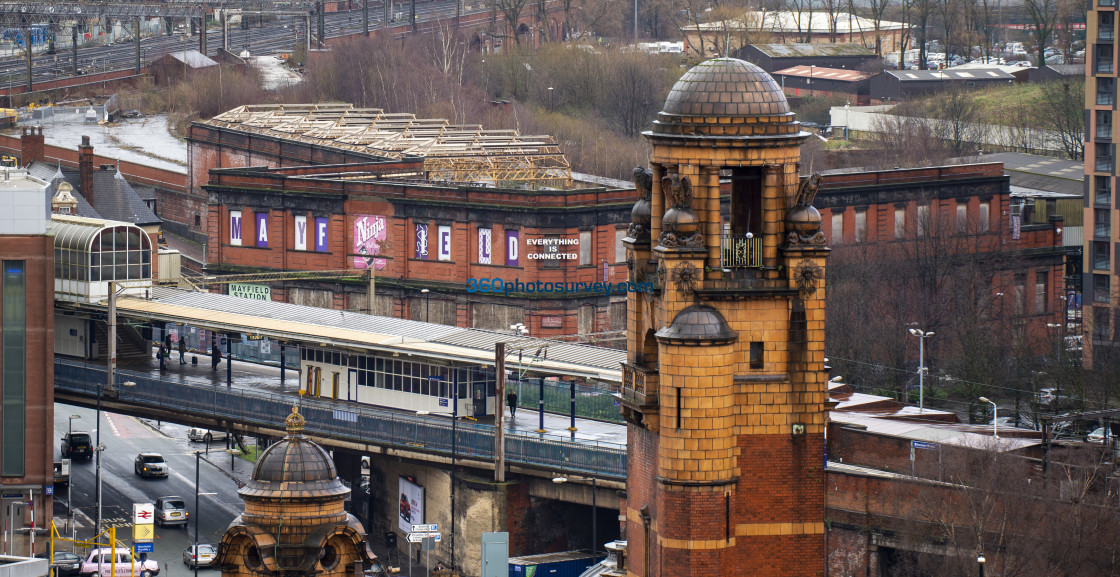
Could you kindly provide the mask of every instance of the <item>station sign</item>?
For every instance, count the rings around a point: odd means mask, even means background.
[[[154,542],[147,542],[143,543],[134,543],[134,549],[137,554],[142,553],[154,553]]]
[[[940,445],[937,443],[922,441],[912,441],[911,445],[913,449],[936,450],[940,450]]]
[[[432,524],[412,524],[412,532],[420,533],[427,532],[439,532],[438,525],[434,523]]]

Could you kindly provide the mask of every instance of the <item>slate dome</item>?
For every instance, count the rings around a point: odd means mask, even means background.
[[[676,344],[721,344],[735,341],[739,336],[728,324],[720,312],[711,306],[703,305],[692,305],[678,312],[670,325],[659,330],[655,335],[658,340],[672,342]]]
[[[333,460],[326,450],[301,433],[305,422],[294,406],[293,411],[285,421],[288,434],[281,440],[268,447],[260,456],[249,481],[239,492],[243,497],[284,498],[299,497],[328,497],[347,494],[350,490],[339,481]]]

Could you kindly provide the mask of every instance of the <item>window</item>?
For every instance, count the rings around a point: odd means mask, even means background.
[[[293,215],[294,237],[293,249],[299,251],[307,251],[308,228],[306,215]]]
[[[1105,11],[1098,13],[1098,31],[1097,38],[1100,40],[1112,40],[1115,38],[1114,29],[1114,12]]]
[[[588,230],[579,232],[579,265],[588,265],[592,264],[592,254],[593,250],[592,241],[592,231]]]
[[[1111,211],[1107,209],[1094,209],[1094,236],[1098,238],[1110,238],[1110,219]]]
[[[930,229],[930,206],[927,204],[922,204],[917,206],[917,237],[923,237],[928,236]]]
[[[1048,312],[1048,271],[1036,271],[1035,276],[1035,284],[1034,313],[1041,314]]]
[[[867,210],[857,210],[855,213],[855,238],[856,242],[865,242],[867,239]]]
[[[901,239],[905,237],[905,223],[906,219],[905,215],[906,211],[905,207],[896,207],[894,215],[894,239]]]
[[[1113,71],[1113,46],[1110,44],[1095,44],[1097,54],[1095,71],[1099,74],[1111,74]]]
[[[240,210],[229,211],[230,245],[237,246],[242,245],[242,214]]]
[[[627,229],[615,229],[615,263],[622,263],[626,261],[626,248],[622,240],[627,236]]]
[[[2,275],[0,279],[0,341],[2,348],[0,355],[0,397],[2,401],[0,413],[0,476],[25,476],[26,427],[26,388],[25,371],[26,347],[26,288],[25,261],[10,260],[2,262]]]
[[[1091,243],[1092,251],[1092,269],[1106,271],[1110,270],[1110,266],[1109,242],[1095,241]]]
[[[1093,274],[1093,301],[1097,303],[1110,303],[1110,277],[1106,274]]]
[[[1025,274],[1020,273],[1015,275],[1013,291],[1013,314],[1017,315],[1021,315],[1025,313]]]
[[[492,260],[491,249],[491,243],[492,229],[488,228],[480,228],[477,230],[478,240],[478,263],[483,264],[491,264]]]
[[[1115,93],[1116,79],[1107,77],[1096,77],[1097,89],[1097,105],[1111,106],[1115,104]]]
[[[750,342],[750,369],[762,369],[764,366],[764,343],[760,342]]]
[[[1111,115],[1111,111],[1096,111],[1096,128],[1095,132],[1096,140],[1111,140],[1112,126]]]
[[[195,226],[201,226],[201,218],[199,213],[194,214]]]
[[[834,244],[842,244],[843,240],[843,212],[837,212],[832,214],[831,219],[831,242]]]
[[[1109,339],[1110,332],[1110,320],[1109,309],[1104,307],[1093,307],[1093,341],[1105,341]]]
[[[968,208],[966,202],[958,202],[956,206],[956,213],[957,233],[968,233]]]
[[[1094,204],[1100,205],[1109,206],[1111,202],[1111,176],[1093,176],[1094,185]]]
[[[979,206],[979,232],[990,232],[990,201],[982,201]]]
[[[1095,170],[1099,172],[1111,172],[1113,167],[1112,150],[1111,144],[1107,143],[1097,143],[1095,146]]]

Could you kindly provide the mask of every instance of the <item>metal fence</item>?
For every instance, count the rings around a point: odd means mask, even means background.
[[[524,379],[507,381],[507,390],[517,391],[517,407],[533,410],[538,410],[543,397],[545,412],[570,414],[573,396],[571,383],[564,381],[550,381],[546,379]],[[613,391],[604,388],[575,384],[574,395],[576,417],[623,423],[619,404],[613,395]],[[543,396],[541,387],[543,382]]]
[[[297,401],[307,422],[305,430],[311,435],[448,456],[452,455],[452,424],[448,418],[424,417],[349,403],[340,403],[213,385],[195,385],[154,379],[146,374],[117,370],[117,382],[134,381],[135,386],[117,386],[112,398],[139,408],[148,407],[174,411],[187,416],[227,419],[248,425],[277,426]],[[582,473],[603,478],[624,479],[626,472],[626,447],[615,443],[571,439],[567,437],[506,431],[506,461],[512,464]],[[104,367],[63,359],[55,359],[55,389],[96,397],[106,379]],[[488,461],[494,458],[494,428],[489,425],[461,421],[455,425],[454,455]]]

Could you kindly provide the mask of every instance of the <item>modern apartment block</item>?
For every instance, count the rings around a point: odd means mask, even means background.
[[[1117,287],[1120,282],[1118,278],[1116,202],[1115,192],[1117,185],[1116,143],[1118,136],[1114,119],[1117,108],[1116,22],[1118,13],[1117,0],[1088,0],[1086,22],[1087,56],[1086,60],[1085,169],[1085,234],[1083,298],[1084,302],[1084,358],[1087,366],[1100,365],[1113,352],[1120,353],[1117,343],[1120,338],[1120,320],[1117,316]]]

